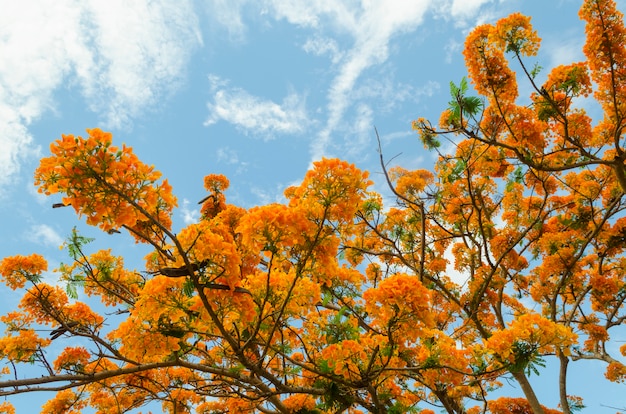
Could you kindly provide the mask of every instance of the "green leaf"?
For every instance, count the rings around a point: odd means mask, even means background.
[[[71,234],[65,244],[68,249],[68,253],[72,259],[77,260],[82,257],[82,247],[96,240],[93,238],[89,238],[82,236],[80,236],[75,226]]]
[[[512,349],[515,356],[515,362],[510,367],[511,372],[520,372],[524,371],[529,376],[534,373],[536,375],[540,375],[538,367],[545,368],[545,361],[538,353],[538,349],[537,345],[522,340],[518,340],[513,343]]]
[[[450,81],[450,94],[452,98],[456,98],[459,94],[460,93],[460,89],[454,82]]]
[[[575,411],[580,411],[586,408],[581,399],[567,395],[567,400],[570,410],[574,412]]]
[[[479,97],[473,96],[465,96],[468,90],[468,85],[467,78],[463,77],[458,86],[452,82],[450,82],[450,92],[452,99],[449,103],[450,116],[450,120],[452,124],[460,121],[462,117],[472,117],[477,115],[483,108],[483,102]]]
[[[543,68],[542,66],[541,66],[537,63],[535,63],[531,71],[530,72],[531,78],[536,78],[536,76],[540,73]]]
[[[478,97],[472,96],[470,97],[465,97],[463,100],[463,108],[466,113],[471,116],[475,116],[482,110],[483,106],[483,101]]]
[[[458,159],[447,178],[448,182],[452,183],[453,182],[459,179],[461,175],[465,170],[467,165],[465,161],[461,159]]]
[[[467,78],[465,77],[463,77],[460,82],[460,90],[461,94],[465,94],[467,92],[468,88]]]
[[[111,265],[113,264],[109,262],[105,263],[101,262],[96,264],[96,268],[98,271],[99,280],[104,282],[112,280],[111,279],[112,269]]]
[[[194,292],[195,292],[195,287],[193,282],[190,278],[186,278],[186,279],[182,287],[182,292],[185,296],[190,297],[192,297]]]
[[[61,263],[59,266],[59,271],[67,277],[67,282],[65,288],[67,293],[70,298],[74,299],[78,299],[78,291],[77,287],[83,287],[85,279],[84,275],[78,274],[72,274],[65,264]]]
[[[332,298],[332,296],[329,292],[325,291],[323,294],[322,300],[322,304],[325,306],[329,304]]]
[[[335,316],[334,315],[333,322],[335,324],[340,324],[341,322],[341,320],[346,313],[348,309],[346,306],[342,306],[341,308]]]
[[[422,130],[420,137],[426,149],[431,150],[441,147],[441,144],[439,140],[438,141],[435,134]]]
[[[68,296],[72,299],[76,299],[78,298],[78,294],[77,289],[75,284],[70,282],[66,284],[66,292]]]
[[[232,374],[238,375],[239,374],[245,370],[245,368],[242,364],[238,364],[238,365],[233,366],[228,369],[229,373]]]
[[[512,191],[515,183],[521,184],[523,183],[524,173],[524,169],[520,166],[518,166],[510,175],[506,185],[505,190],[509,192]]]
[[[319,368],[322,373],[324,374],[328,374],[332,373],[332,369],[329,366],[328,361],[324,360],[321,360],[319,364]]]
[[[365,213],[369,215],[370,214],[374,212],[378,212],[382,209],[379,203],[373,200],[369,200],[365,201],[364,206]]]
[[[418,413],[421,411],[415,407],[410,407],[405,405],[400,402],[395,402],[394,406],[389,407],[387,411],[388,414],[401,414],[414,413]]]

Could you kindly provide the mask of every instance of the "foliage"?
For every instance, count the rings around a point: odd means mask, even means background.
[[[624,136],[626,95],[626,29],[613,1],[586,0],[580,14],[587,23],[586,62],[553,68],[540,86],[538,65],[528,72],[524,59],[535,55],[540,42],[527,17],[518,14],[474,29],[467,39],[464,53],[475,98],[466,80],[451,85],[452,100],[436,126],[422,118],[413,123],[427,148],[440,152],[441,137],[454,143],[454,153],[440,153],[434,171],[394,168],[384,171],[398,202],[385,208],[380,195],[370,190],[369,174],[344,161],[326,158],[316,162],[300,184],[284,191],[288,202],[243,209],[226,202],[227,178],[208,174],[200,221],[173,232],[171,214],[177,202],[169,185],[154,168],[141,162],[129,147],[113,147],[111,134],[92,128],[86,138],[66,134],[51,145],[51,156],[42,159],[34,178],[40,192],[63,195],[61,203],[107,233],[128,232],[134,240],[152,246],[143,271],[129,270],[111,250],[88,252],[90,240],[74,231],[65,246],[71,260],[54,271],[67,290],[44,282],[48,262],[39,255],[6,257],[0,264],[3,284],[24,295],[18,308],[1,318],[7,329],[0,341],[0,355],[5,363],[0,392],[4,396],[41,390],[58,391],[42,412],[75,413],[88,406],[100,413],[125,413],[157,400],[168,413],[332,413],[345,412],[400,413],[445,411],[449,413],[569,413],[584,407],[581,397],[567,395],[567,365],[583,358],[605,361],[609,381],[625,381],[626,367],[610,350],[610,332],[624,321],[626,225],[623,196],[626,186]],[[560,365],[560,410],[544,408],[535,394],[527,376],[541,373],[548,360]],[[518,80],[506,55],[517,61],[533,91],[528,104],[519,103]],[[490,397],[504,378],[518,382],[525,398]],[[595,126],[580,104],[591,92],[605,115]],[[22,364],[32,364],[43,370],[37,375],[22,379]],[[82,298],[98,299],[108,312],[94,311]],[[14,412],[8,401],[0,405],[0,412]],[[52,331],[49,338],[39,334],[45,329]]]

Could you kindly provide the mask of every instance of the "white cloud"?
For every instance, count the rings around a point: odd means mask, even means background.
[[[238,164],[240,161],[237,152],[228,147],[221,147],[216,152],[218,162],[223,162],[227,164]]]
[[[142,110],[145,105],[157,103],[160,96],[176,88],[183,74],[191,50],[201,42],[198,27],[198,22],[191,3],[172,0],[163,0],[158,2],[114,0],[105,2],[92,1],[85,12],[95,28],[94,47],[98,54],[92,56],[92,62],[77,61],[77,73],[82,82],[87,98],[93,99],[92,109],[96,111],[104,110],[109,122],[115,126],[123,125]]]
[[[301,44],[304,52],[319,55],[328,55],[333,63],[331,70],[334,76],[327,90],[327,102],[322,113],[326,115],[326,119],[310,146],[313,161],[327,154],[335,135],[340,131],[344,132],[350,127],[346,118],[352,113],[351,109],[358,111],[361,103],[354,94],[360,82],[364,72],[387,61],[392,40],[400,34],[411,32],[421,25],[426,12],[437,3],[432,0],[349,0],[345,1],[315,0],[304,2],[287,2],[279,0],[265,0],[256,3],[237,0],[226,15],[226,20],[235,24],[239,32],[243,32],[241,14],[245,3],[247,12],[259,10],[262,16],[276,20],[284,20],[291,24],[310,31],[309,37]],[[258,127],[268,131],[295,131],[285,125],[284,119],[285,105],[255,97],[240,89],[220,87],[210,105],[212,113],[207,121],[208,125],[223,120],[236,124],[246,132]],[[467,12],[462,7],[461,3],[455,2],[454,6],[458,13]],[[393,84],[393,93],[397,94],[402,90]],[[448,11],[454,4],[449,0],[446,4]],[[243,109],[238,112],[234,104],[241,104]],[[359,122],[367,119],[361,115]],[[478,7],[482,3],[473,1]],[[218,2],[221,8],[224,2]]]
[[[426,12],[432,8],[447,19],[454,19],[456,24],[463,26],[469,19],[486,18],[492,15],[484,6],[494,0],[450,0],[446,1],[420,0],[413,1],[397,0],[368,0],[340,2],[329,0],[314,0],[307,2],[285,2],[276,0],[271,2],[275,18],[284,19],[294,24],[314,29],[315,33],[304,45],[304,51],[320,54],[330,53],[336,64],[336,74],[327,92],[326,123],[312,142],[311,151],[313,160],[318,159],[326,154],[336,132],[344,124],[347,111],[354,105],[359,105],[354,94],[366,70],[383,64],[387,61],[391,43],[395,37],[404,33],[412,32],[422,24]],[[347,35],[354,41],[351,46],[344,50],[334,46],[338,43],[328,40]],[[395,85],[391,87],[383,82],[379,93],[388,94],[390,90],[397,95],[402,89]],[[431,93],[436,85],[428,85]],[[367,118],[360,117],[361,122]]]
[[[246,32],[246,27],[242,19],[241,13],[242,7],[247,4],[247,0],[213,0],[206,3],[207,13],[213,22],[226,29],[229,35],[230,41],[240,42],[244,40]]]
[[[65,240],[50,226],[43,224],[39,225],[32,225],[30,228],[26,237],[31,242],[48,246],[57,247],[61,246]]]
[[[254,205],[267,205],[273,203],[286,203],[286,199],[284,195],[284,190],[291,185],[288,185],[277,184],[273,190],[270,190],[257,187],[251,187],[250,192],[257,197],[258,202]]]
[[[557,66],[586,60],[582,50],[585,40],[584,36],[578,31],[571,31],[567,33],[562,33],[557,37],[552,37],[549,39],[542,42],[541,49],[541,53],[546,55],[549,60],[549,65],[546,69],[548,70]]]
[[[351,129],[352,133],[346,136],[348,154],[352,156],[356,156],[363,151],[363,149],[368,147],[368,143],[373,135],[374,134],[373,123],[373,111],[371,107],[363,103],[357,104],[355,117]]]
[[[185,225],[189,225],[198,222],[200,217],[200,213],[199,209],[191,207],[192,203],[187,199],[183,199],[182,206],[181,204],[180,210],[183,221]]]
[[[127,2],[123,0],[99,1],[55,0],[38,0],[26,4],[3,1],[0,16],[0,124],[0,185],[5,185],[19,169],[20,160],[32,150],[32,139],[28,130],[29,125],[47,111],[55,111],[54,92],[61,87],[77,87],[86,99],[85,105],[99,114],[110,128],[127,124],[148,105],[158,104],[160,96],[171,92],[181,78],[191,50],[201,42],[192,1],[167,0]]]
[[[236,174],[240,174],[246,171],[249,163],[244,161],[241,161],[236,151],[228,147],[223,147],[216,150],[217,161],[231,165],[236,165]]]
[[[449,0],[445,1],[433,2],[436,6],[436,15],[458,28],[469,30],[479,24],[493,21],[498,15],[497,4],[493,7],[486,7],[492,3],[502,3],[502,1],[496,2],[493,0]]]
[[[439,83],[432,81],[428,81],[419,88],[414,87],[413,85],[395,82],[390,68],[383,67],[380,76],[367,78],[360,82],[353,90],[350,94],[350,99],[353,101],[371,100],[375,102],[376,112],[382,112],[387,113],[393,111],[398,105],[411,100],[416,101],[423,97],[428,97],[439,91]]]
[[[338,63],[337,73],[328,91],[327,122],[313,142],[311,150],[313,159],[318,159],[325,155],[333,134],[343,120],[346,110],[352,103],[350,95],[358,79],[366,69],[385,62],[388,57],[389,44],[394,35],[413,30],[421,24],[424,15],[430,4],[429,0],[412,1],[408,2],[403,0],[383,1],[338,2],[327,0],[306,2],[288,2],[274,1],[272,5],[277,19],[284,18],[293,24],[350,35],[353,40],[353,46],[343,54]],[[315,36],[308,45],[311,50],[315,50],[316,43]],[[328,37],[319,35],[316,37],[323,39]]]
[[[287,95],[280,104],[252,95],[243,89],[235,87],[228,87],[226,83],[217,77],[210,77],[213,100],[207,104],[210,113],[204,125],[212,125],[222,120],[231,123],[246,132],[256,135],[260,135],[267,139],[273,138],[275,134],[297,134],[303,132],[308,124],[308,120],[304,97],[293,92]]]
[[[0,188],[3,188],[12,183],[14,177],[19,171],[21,162],[30,155],[38,155],[39,148],[33,146],[33,140],[31,135],[21,121],[17,111],[4,104],[0,100]]]
[[[267,205],[272,203],[287,204],[287,199],[284,194],[284,192],[287,188],[300,186],[302,183],[302,179],[298,179],[285,183],[277,183],[271,188],[266,187],[262,188],[257,186],[250,187],[250,192],[257,197],[257,202],[252,205]]]
[[[462,19],[464,20],[472,18],[476,15],[481,6],[492,1],[493,0],[453,0],[450,10],[451,17],[455,19]]]
[[[334,39],[326,37],[316,36],[307,40],[302,47],[305,52],[314,54],[320,56],[328,54],[334,64],[338,63],[343,56],[343,52],[339,48],[338,44]]]
[[[380,138],[383,143],[388,143],[396,140],[403,139],[413,136],[415,133],[414,131],[406,130],[400,130],[402,131],[390,132],[392,133],[381,134]]]
[[[278,20],[284,19],[295,25],[314,28],[321,28],[322,26],[331,25],[336,30],[347,32],[354,31],[357,25],[357,20],[355,14],[362,6],[360,1],[356,0],[341,1],[325,0],[316,0],[304,2],[288,2],[280,0],[268,0],[268,7],[272,9],[274,18]]]
[[[209,81],[210,86],[210,90],[212,93],[220,89],[226,88],[228,86],[229,82],[228,80],[223,79],[218,76],[214,74],[209,74],[207,77]]]
[[[336,136],[338,131],[345,137],[344,144],[346,148],[339,148],[341,152],[346,152],[352,156],[362,156],[363,151],[369,152],[373,145],[371,141],[374,136],[375,116],[393,112],[398,106],[407,101],[418,101],[424,97],[431,96],[440,89],[439,84],[431,81],[427,82],[421,87],[417,88],[411,85],[396,82],[393,77],[391,69],[382,64],[379,76],[368,77],[355,84],[346,99],[350,102],[341,120],[337,124],[334,130]],[[324,151],[333,153],[339,143],[333,138],[332,142],[328,141]],[[405,126],[409,129],[409,120],[407,120]]]
[[[453,58],[462,56],[463,43],[453,40],[455,39],[450,39],[445,46],[446,55],[445,60],[448,64],[452,63]]]
[[[49,196],[45,195],[44,193],[40,193],[34,183],[34,177],[24,183],[24,191],[33,197],[37,204],[50,206],[50,200]]]

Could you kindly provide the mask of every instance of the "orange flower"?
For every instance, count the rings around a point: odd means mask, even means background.
[[[295,413],[301,410],[312,410],[316,407],[315,399],[311,395],[303,394],[297,394],[287,397],[282,403],[290,410]]]
[[[365,308],[373,320],[374,325],[388,330],[389,323],[398,323],[402,328],[402,334],[407,340],[412,341],[419,337],[424,328],[432,326],[433,322],[430,305],[430,293],[422,284],[417,276],[412,276],[404,274],[395,274],[381,281],[377,287],[366,290],[363,295],[366,302]]]
[[[216,216],[220,212],[226,208],[226,200],[223,193],[229,186],[229,181],[224,175],[211,174],[204,177],[204,187],[211,193],[200,202],[202,204],[201,211],[202,217],[207,218],[211,218]]]
[[[50,344],[50,340],[39,337],[32,329],[25,329],[19,331],[17,336],[5,336],[0,339],[0,356],[14,362],[29,362],[32,355],[40,348],[44,348]]]
[[[396,184],[396,191],[400,194],[410,199],[418,198],[419,194],[429,185],[433,183],[434,177],[430,171],[424,170],[420,170],[408,171],[400,167],[396,167],[389,170],[390,177]]]
[[[609,0],[588,0],[583,3],[579,13],[580,17],[587,22],[586,27],[586,41],[583,50],[587,58],[593,81],[598,85],[595,96],[602,106],[608,117],[612,119],[622,119],[622,128],[624,123],[626,88],[626,74],[623,69],[626,64],[626,31],[623,20],[623,15],[617,8],[615,1]]]
[[[573,333],[569,327],[548,320],[537,314],[532,314],[528,313],[517,317],[509,324],[509,328],[494,332],[490,338],[485,341],[485,348],[490,352],[494,353],[500,358],[515,363],[515,343],[523,342],[535,349],[539,353],[553,353],[557,348],[566,355],[570,355],[569,347],[575,343],[577,335]]]
[[[62,316],[63,308],[68,304],[68,298],[66,292],[59,287],[53,286],[44,283],[40,283],[29,289],[22,299],[19,306],[26,311],[34,322],[39,323],[56,324],[58,319]]]
[[[72,206],[81,215],[86,215],[88,224],[97,225],[106,231],[125,226],[133,229],[132,233],[139,242],[162,232],[162,228],[169,229],[171,225],[171,211],[177,202],[171,191],[171,187],[166,180],[158,184],[161,174],[152,167],[142,163],[132,151],[130,147],[123,146],[121,149],[111,145],[112,135],[97,129],[90,129],[88,139],[66,135],[51,145],[52,156],[42,159],[35,173],[35,183],[39,188],[39,192],[50,194],[59,192],[64,193],[63,203]]]
[[[23,256],[19,255],[5,258],[0,262],[0,274],[3,278],[3,282],[10,288],[14,290],[25,287],[26,280],[35,283],[38,279],[42,272],[47,271],[47,261],[41,255],[35,254],[28,256]]]
[[[91,356],[89,352],[83,347],[66,347],[53,363],[55,371],[60,372],[63,370],[67,370],[71,372],[82,372],[84,368],[88,363]]]
[[[605,377],[609,380],[613,382],[618,382],[622,383],[622,382],[626,381],[626,366],[619,362],[610,362],[606,369]]]
[[[492,400],[488,402],[489,412],[495,414],[532,414],[533,411],[528,401],[523,398],[514,398],[502,397],[496,400]],[[546,408],[542,406],[545,414],[561,414],[561,411]]]
[[[9,402],[5,402],[7,401],[0,403],[0,414],[15,414],[15,409],[13,405]]]
[[[41,414],[80,414],[82,409],[86,406],[86,401],[81,400],[81,396],[68,389],[68,390],[59,391],[54,398],[45,403],[42,407]]]
[[[369,173],[360,171],[352,164],[336,159],[323,159],[313,163],[313,169],[307,172],[303,181],[300,186],[285,189],[285,195],[290,201],[290,207],[301,206],[312,220],[317,220],[323,218],[329,221],[337,221],[341,223],[348,223],[352,221],[366,194],[367,187],[373,183],[368,178]]]
[[[124,261],[122,257],[111,255],[111,249],[99,251],[87,257],[84,262],[75,262],[69,266],[63,266],[59,269],[62,273],[61,279],[66,281],[81,280],[85,294],[90,297],[95,296],[99,297],[102,303],[107,306],[116,306],[123,303],[131,303],[135,300],[144,281],[138,272],[124,269]]]

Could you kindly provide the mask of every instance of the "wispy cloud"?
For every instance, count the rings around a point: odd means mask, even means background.
[[[18,112],[14,109],[0,103],[0,196],[3,196],[1,189],[12,183],[15,175],[19,172],[21,162],[30,155],[38,155],[39,151],[38,147],[34,146],[32,136],[27,130],[20,118]]]
[[[351,92],[364,71],[373,66],[385,62],[389,54],[389,44],[392,38],[401,33],[413,30],[421,24],[423,17],[431,2],[426,0],[408,2],[401,0],[370,2],[358,4],[352,3],[319,1],[299,3],[274,1],[271,5],[276,19],[284,19],[293,24],[316,29],[316,34],[304,44],[304,51],[319,53],[330,53],[337,66],[337,74],[332,81],[327,93],[326,122],[312,143],[312,158],[317,159],[325,155],[333,134],[341,124],[348,109],[352,104]],[[328,39],[333,35],[346,35],[352,37],[352,45],[344,51],[337,49],[336,44]]]
[[[37,225],[32,225],[26,235],[26,239],[34,243],[54,247],[58,247],[63,244],[64,240],[53,228],[47,225],[43,224]]]
[[[393,72],[391,68],[384,67],[381,71],[384,75],[370,77],[365,79],[356,86],[350,94],[350,98],[355,102],[359,102],[365,100],[375,101],[377,110],[386,113],[393,111],[398,106],[407,101],[418,100],[424,97],[429,97],[439,91],[440,87],[438,83],[433,81],[428,81],[420,87],[416,87],[412,85],[396,82],[393,76]]]
[[[343,53],[340,49],[338,43],[334,39],[327,37],[317,36],[310,38],[304,43],[302,47],[305,52],[320,56],[326,55],[330,55],[332,63],[338,63],[343,56]]]
[[[285,203],[286,199],[284,195],[284,190],[292,184],[286,185],[282,184],[278,184],[272,189],[263,188],[257,187],[251,187],[250,191],[257,199],[256,205],[265,205],[273,203]]]
[[[567,33],[562,33],[557,37],[552,37],[543,42],[541,48],[542,53],[545,54],[548,59],[549,65],[548,67],[550,68],[565,64],[570,64],[573,62],[584,61],[586,58],[582,50],[585,40],[584,35],[579,31],[572,30]]]
[[[355,109],[355,115],[350,133],[345,136],[347,153],[351,156],[358,156],[366,148],[367,148],[373,133],[373,122],[374,112],[370,106],[364,103],[359,103]]]
[[[184,0],[136,1],[78,2],[70,0],[30,1],[29,7],[13,2],[3,2],[0,18],[0,134],[0,186],[5,185],[18,170],[22,157],[32,151],[32,138],[28,130],[29,125],[47,111],[55,111],[54,91],[63,86],[78,89],[85,98],[85,106],[98,114],[108,127],[118,127],[127,124],[148,105],[158,104],[160,98],[175,89],[184,72],[191,50],[202,43],[192,1]]]
[[[184,199],[180,208],[180,214],[183,221],[185,225],[194,224],[192,223],[197,223],[200,217],[200,212],[198,208],[193,208],[194,204],[187,199]]]
[[[221,147],[216,150],[217,161],[223,163],[236,166],[236,173],[239,174],[246,171],[249,163],[241,160],[237,152],[229,147]]]
[[[463,43],[455,40],[451,38],[445,46],[446,55],[445,60],[448,64],[452,63],[453,59],[463,55],[461,53],[463,49]]]
[[[117,127],[128,122],[148,105],[157,103],[159,98],[176,89],[183,75],[191,52],[201,41],[197,18],[191,2],[171,0],[126,2],[122,0],[95,2],[83,11],[83,23],[91,22],[93,40],[84,59],[75,59],[76,72],[81,82],[86,97],[92,102],[91,109],[98,112],[103,111],[109,123]]]
[[[288,2],[277,0],[264,0],[255,3],[238,0],[229,8],[223,1],[218,1],[215,7],[228,9],[226,20],[233,23],[237,33],[245,33],[246,29],[241,16],[244,2],[248,12],[255,10],[265,19],[282,20],[301,28],[308,36],[301,44],[304,52],[320,56],[328,56],[332,65],[328,71],[334,75],[327,88],[325,104],[320,114],[325,118],[311,144],[312,161],[328,154],[329,150],[338,144],[336,137],[338,132],[344,133],[356,121],[360,127],[373,116],[363,108],[367,107],[374,111],[381,109],[364,96],[357,96],[365,92],[363,85],[375,77],[365,77],[366,72],[373,68],[381,68],[388,60],[393,40],[401,35],[415,31],[422,24],[427,11],[434,10],[436,14],[461,21],[476,18],[491,0],[447,0],[442,2],[430,0],[405,1],[401,0],[343,2],[323,0],[313,0],[305,2]],[[249,132],[254,129],[277,133],[298,133],[302,130],[287,121],[286,103],[298,99],[290,94],[282,104],[253,96],[243,89],[223,86],[215,92],[209,107],[211,113],[207,121],[208,125],[222,120],[235,124],[244,131]],[[374,100],[391,91],[402,98],[402,87],[388,84],[390,77],[386,74],[381,79],[376,89],[368,92],[378,93]]]
[[[239,164],[240,161],[236,151],[228,147],[223,147],[217,149],[216,153],[218,162],[223,162],[227,164]]]
[[[304,132],[308,122],[305,97],[294,92],[288,94],[280,104],[269,100],[262,99],[249,93],[241,88],[229,86],[227,81],[213,75],[209,77],[211,83],[212,99],[207,105],[209,110],[209,115],[204,124],[208,126],[224,120],[236,126],[244,132],[261,136],[266,139],[274,138],[276,134],[296,134]]]
[[[444,1],[434,2],[435,9],[435,15],[443,19],[455,27],[466,30],[479,24],[494,20],[503,9],[499,6],[502,1],[490,0],[442,0]]]
[[[494,0],[453,0],[449,10],[449,14],[455,21],[466,25],[468,21],[474,18],[478,15],[479,8],[485,4],[492,2]]]
[[[406,130],[401,130],[403,131],[398,131],[389,133],[381,134],[380,138],[383,143],[387,143],[391,142],[395,140],[404,139],[412,136],[416,133],[414,131]]]
[[[211,18],[211,22],[226,30],[231,41],[238,42],[242,42],[245,38],[247,30],[246,26],[243,21],[241,13],[242,7],[248,3],[248,0],[213,0],[208,2],[205,2],[207,15]]]

